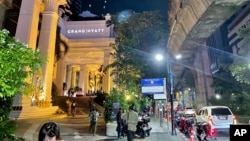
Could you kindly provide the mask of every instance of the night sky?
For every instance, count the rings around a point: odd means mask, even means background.
[[[116,14],[125,10],[131,10],[135,12],[152,11],[159,10],[162,15],[167,15],[168,0],[72,0],[74,1],[78,1],[77,4],[73,4],[78,6],[77,7],[81,9],[80,11],[85,11],[87,10],[94,14],[101,16],[103,16],[107,14],[108,13],[112,14]]]

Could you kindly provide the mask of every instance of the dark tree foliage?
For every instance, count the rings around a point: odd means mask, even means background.
[[[120,15],[113,15],[111,20],[107,22],[107,26],[114,26],[114,31],[116,36],[115,43],[111,45],[114,51],[111,55],[113,58],[113,62],[106,67],[105,70],[110,69],[111,71],[111,76],[113,76],[117,91],[113,90],[111,96],[117,96],[122,97],[117,94],[130,97],[130,100],[124,102],[130,102],[134,104],[140,109],[141,104],[144,99],[141,95],[140,82],[141,78],[154,78],[165,77],[167,68],[164,62],[157,65],[155,58],[156,53],[166,53],[167,45],[166,47],[167,41],[168,30],[167,25],[167,19],[162,17],[157,11],[149,11],[151,12],[135,13],[130,13],[126,18],[122,20],[118,20]],[[113,101],[116,100],[111,97],[106,101],[105,112],[105,117],[106,121],[110,121],[111,109],[108,108]],[[122,101],[121,99],[118,100]]]
[[[250,91],[250,87],[248,84],[242,83],[241,83],[238,81],[232,76],[230,71],[224,67],[225,68],[222,67],[220,71],[213,76],[213,85],[211,85],[215,88],[215,92],[220,95],[221,95],[221,98],[219,99],[213,98],[209,101],[213,104],[216,105],[225,105],[230,107],[235,114],[247,115],[250,113],[248,109],[250,108],[250,105],[248,104],[250,99],[250,94],[249,96]]]
[[[118,72],[121,74],[126,75],[126,78],[130,78],[128,76],[130,71],[134,74],[131,76],[137,78],[148,77],[159,77],[166,76],[166,64],[164,64],[160,67],[161,66],[156,66],[156,60],[154,60],[154,56],[158,53],[166,53],[167,43],[168,28],[167,23],[167,19],[162,17],[157,11],[152,11],[148,12],[138,13],[133,13],[126,19],[122,21],[118,21],[117,19],[119,15],[112,16],[111,21],[108,21],[107,24],[109,26],[113,25],[116,36],[116,42],[113,46],[115,51],[112,55],[115,59],[114,63],[109,66],[116,69],[114,69],[113,73]],[[129,72],[128,73],[124,72],[125,70]]]
[[[215,91],[223,95],[231,95],[233,93],[242,93],[240,92],[245,91],[250,92],[250,86],[246,84],[238,82],[231,74],[230,71],[224,70],[226,69],[221,68],[221,70],[213,76],[213,86],[215,89]]]

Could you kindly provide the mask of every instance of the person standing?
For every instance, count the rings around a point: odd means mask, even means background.
[[[132,105],[129,107],[129,111],[128,112],[123,114],[122,119],[127,121],[125,122],[128,124],[127,137],[127,141],[133,141],[134,139],[134,135],[136,130],[136,126],[138,122],[138,113],[136,112],[135,111],[134,105]]]
[[[150,117],[153,116],[153,107],[151,105],[150,108],[149,113]]]
[[[117,126],[116,130],[118,134],[118,139],[122,138],[120,137],[125,135],[122,134],[122,127],[123,129],[122,122],[123,122],[121,117],[122,115],[122,110],[123,109],[119,108],[119,111],[118,111],[116,116]]]
[[[74,89],[72,88],[71,87],[68,91],[68,97],[73,97],[74,93]]]
[[[93,134],[94,137],[96,133],[96,132],[98,117],[99,117],[99,113],[96,109],[95,107],[90,113],[89,115],[90,121],[89,133]]]
[[[163,107],[161,105],[159,108],[159,115],[160,123],[160,127],[163,127]]]
[[[76,113],[76,100],[73,100],[72,105],[72,116],[75,117]]]
[[[92,101],[93,101],[91,97],[89,97],[88,101],[89,105],[89,109],[93,108],[92,107]]]
[[[67,99],[66,102],[68,110],[67,109],[68,115],[69,117],[72,113],[72,103],[71,99]]]

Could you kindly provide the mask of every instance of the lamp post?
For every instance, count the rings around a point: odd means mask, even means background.
[[[168,69],[169,75],[170,89],[170,96],[171,110],[171,135],[176,135],[176,131],[174,125],[174,112],[173,97],[173,78],[171,65],[169,61],[168,62]]]
[[[168,74],[169,78],[170,92],[170,97],[171,111],[170,109],[171,115],[171,135],[176,135],[176,131],[174,125],[174,113],[173,98],[173,78],[171,65],[169,59],[170,59],[169,55],[168,58],[165,60],[167,60]],[[163,58],[163,56],[159,54],[155,56],[156,60],[161,61]],[[178,58],[179,60],[179,55]]]

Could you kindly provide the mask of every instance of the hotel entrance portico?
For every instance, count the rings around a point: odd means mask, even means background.
[[[98,91],[109,93],[112,81],[110,77],[110,71],[103,72],[104,67],[111,63],[110,54],[113,48],[109,45],[115,41],[112,27],[106,27],[106,20],[110,20],[110,15],[107,15],[105,20],[83,21],[64,21],[63,19],[59,19],[59,23],[62,30],[61,33],[64,39],[69,47],[66,53],[60,59],[56,64],[55,82],[60,95],[65,95],[65,92],[70,88],[81,87],[83,94],[92,93]],[[63,91],[63,83],[66,83],[67,89]],[[62,55],[65,49],[61,49]]]
[[[104,92],[109,92],[110,82],[109,74],[106,74],[109,72],[104,72],[99,69],[103,66],[101,65],[105,66],[110,63],[110,59],[109,54],[111,50],[109,46],[110,41],[108,40],[101,42],[98,43],[94,40],[89,44],[86,46],[84,46],[84,43],[86,43],[86,40],[80,40],[78,41],[82,43],[77,44],[76,45],[74,41],[69,43],[70,48],[68,52],[66,53],[64,61],[65,67],[65,74],[63,75],[64,79],[63,78],[64,81],[67,85],[67,89],[76,87],[77,86],[81,88],[85,94],[91,92],[89,91],[94,91],[101,90]],[[95,46],[90,46],[90,44],[95,45]],[[98,45],[98,44],[102,44],[102,46]],[[57,72],[60,71],[59,69]],[[96,45],[98,46],[97,48]]]

